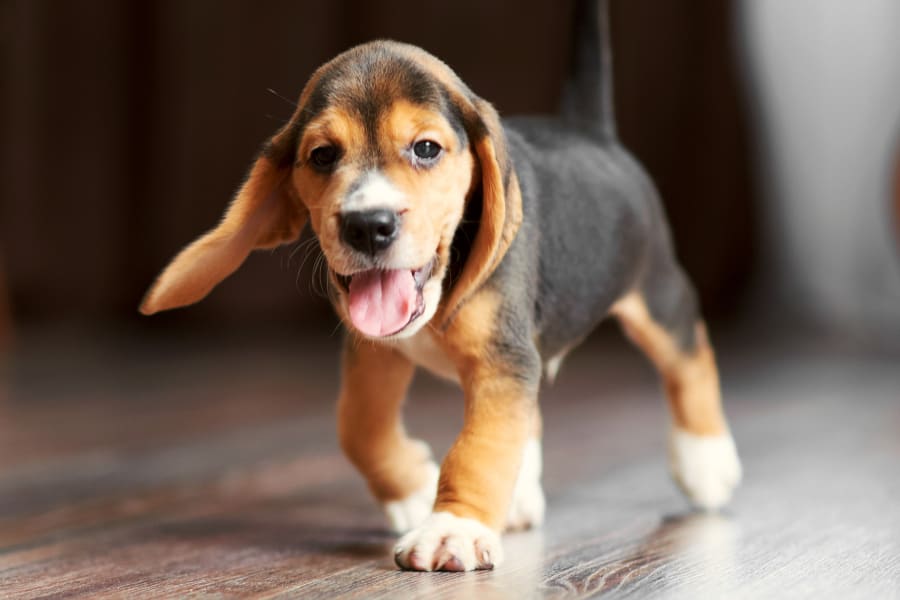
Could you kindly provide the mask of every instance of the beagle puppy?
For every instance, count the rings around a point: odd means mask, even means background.
[[[404,534],[395,547],[395,562],[403,569],[460,571],[491,568],[502,562],[501,531],[540,526],[546,509],[541,484],[541,424],[537,394],[543,377],[552,380],[563,358],[606,316],[614,316],[660,371],[671,411],[670,464],[675,481],[697,506],[714,510],[727,502],[742,472],[722,409],[716,365],[693,289],[676,261],[660,200],[648,177],[617,140],[613,121],[605,1],[579,2],[572,75],[561,116],[501,120],[493,107],[470,90],[447,65],[418,47],[381,40],[352,48],[318,69],[303,89],[294,116],[265,145],[219,225],[180,252],[149,290],[140,310],[147,314],[197,302],[240,265],[251,251],[295,241],[306,223],[311,226],[329,266],[331,300],[347,329],[338,412],[338,432],[343,451],[364,476],[395,530]],[[417,366],[460,384],[465,398],[464,427],[439,467],[425,443],[409,437],[401,421],[401,406]]]

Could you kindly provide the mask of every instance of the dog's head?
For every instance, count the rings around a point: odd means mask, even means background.
[[[444,323],[498,265],[521,221],[521,200],[496,110],[473,94],[445,64],[419,48],[392,42],[374,42],[348,50],[317,70],[304,88],[292,120],[268,141],[219,226],[184,249],[157,279],[140,309],[146,314],[194,303],[238,267],[252,250],[295,241],[307,220],[313,228],[329,266],[337,311],[347,324],[369,338],[385,338],[410,336],[436,316]],[[475,239],[454,239],[464,218],[477,220]]]

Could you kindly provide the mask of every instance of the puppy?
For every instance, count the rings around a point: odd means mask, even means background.
[[[675,259],[664,215],[652,183],[616,139],[612,113],[605,1],[579,3],[572,75],[560,117],[501,120],[492,106],[472,92],[447,65],[417,47],[383,40],[351,48],[317,70],[304,88],[292,119],[267,142],[219,226],[182,250],[151,287],[140,310],[146,314],[197,302],[241,264],[251,250],[292,242],[309,222],[327,260],[334,308],[348,329],[338,410],[341,447],[366,480],[397,532],[406,532],[395,548],[395,562],[404,569],[460,571],[495,567],[502,561],[501,530],[537,526],[544,518],[538,390],[542,377],[553,378],[564,356],[605,317],[612,314],[661,372],[671,411],[670,462],[675,481],[698,507],[718,508],[728,500],[742,472],[721,406],[716,365],[691,286]],[[409,438],[400,419],[401,404],[417,366],[459,383],[465,396],[464,427],[439,468],[425,443]]]

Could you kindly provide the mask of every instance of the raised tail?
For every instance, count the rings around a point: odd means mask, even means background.
[[[613,101],[612,76],[612,60],[610,44],[608,0],[576,0],[573,28],[573,41],[569,77],[563,94],[562,111],[563,116],[585,124],[604,137],[615,138],[616,134]]]

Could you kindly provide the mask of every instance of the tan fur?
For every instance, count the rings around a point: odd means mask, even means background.
[[[476,150],[480,163],[483,191],[483,210],[477,236],[472,246],[469,258],[457,283],[443,304],[443,308],[439,316],[445,327],[467,297],[480,287],[497,266],[511,243],[521,224],[522,216],[521,196],[517,178],[512,172],[508,191],[504,190],[502,174],[496,155],[494,143],[490,136],[476,142]]]
[[[728,430],[722,409],[718,373],[712,348],[709,343],[704,324],[696,324],[696,349],[691,355],[680,351],[674,339],[657,323],[653,321],[644,299],[638,293],[631,293],[616,303],[611,311],[619,320],[628,336],[650,359],[662,375],[670,408],[675,425],[685,431],[698,435],[720,435]]]
[[[365,149],[366,130],[356,117],[340,107],[331,107],[325,110],[307,125],[303,136],[298,145],[297,154],[298,161],[296,166],[301,166],[309,156],[312,150],[323,145],[338,144],[343,147],[348,154],[347,160],[344,160],[342,165],[345,169],[347,164],[352,164]],[[316,194],[315,190],[308,187],[313,181],[304,179],[299,189],[303,189],[304,201],[309,203]],[[317,180],[323,180],[327,177],[318,176]],[[309,173],[309,170],[302,170],[298,173]]]
[[[407,204],[402,208],[402,235],[411,235],[418,253],[413,268],[426,264],[438,253],[440,270],[449,263],[450,242],[461,217],[465,197],[472,180],[473,159],[467,148],[459,148],[455,133],[441,114],[399,100],[392,107],[380,126],[378,141],[386,161],[380,173],[405,194]],[[309,168],[295,169],[293,180],[310,212],[310,220],[331,268],[338,273],[345,274],[355,271],[353,255],[345,249],[339,235],[339,213],[348,188],[364,171],[367,151],[365,132],[359,120],[340,109],[330,108],[309,124],[300,145],[301,162],[316,146],[331,142],[345,149],[340,168],[327,177]],[[433,168],[415,169],[399,151],[419,139],[427,139],[437,142],[446,152]]]
[[[521,460],[524,445],[536,428],[536,391],[509,374],[506,365],[491,353],[490,344],[500,304],[500,295],[495,291],[481,289],[460,310],[440,341],[460,370],[465,398],[464,428],[442,463],[435,511],[445,511],[463,517],[474,518],[496,530],[502,528]]]
[[[460,148],[456,136],[445,119],[428,110],[401,100],[393,106],[387,118],[382,135],[383,144],[397,146],[403,144],[405,140],[430,139],[439,143],[445,149],[445,155],[436,167],[423,171],[412,170],[401,157],[396,156],[384,166],[384,173],[411,198],[417,200],[416,210],[408,211],[403,218],[404,227],[422,246],[434,248],[434,241],[439,239],[438,248],[443,262],[449,260],[449,245],[461,217],[465,198],[473,179],[473,156],[464,148]]]
[[[452,322],[439,338],[439,342],[451,359],[464,370],[468,371],[488,357],[488,346],[493,338],[496,321],[502,298],[496,290],[482,289],[472,296],[464,311],[460,312],[459,317]]]
[[[476,519],[497,530],[502,528],[526,440],[540,435],[541,424],[536,401],[536,392],[510,375],[504,364],[491,355],[490,345],[501,297],[493,290],[480,290],[463,307],[446,332],[431,332],[437,342],[459,369],[466,400],[463,430],[442,463],[436,509]],[[374,495],[382,501],[403,498],[423,485],[425,457],[420,447],[407,437],[399,416],[400,407],[414,368],[411,362],[387,345],[359,339],[345,355],[342,388],[338,409],[340,437],[343,449],[366,478]]]
[[[543,421],[539,407],[536,402],[535,404],[531,420],[531,429],[530,438],[538,440],[542,439],[543,429]]]
[[[383,502],[405,498],[425,485],[425,465],[429,458],[423,446],[408,438],[402,424],[400,412],[415,367],[403,356],[384,345],[364,340],[351,339],[344,355],[341,390],[338,403],[338,429],[340,442],[345,453],[365,477],[374,496]]]
[[[349,258],[340,241],[339,235],[340,219],[340,202],[350,185],[361,173],[359,162],[365,147],[365,130],[361,123],[346,111],[337,107],[330,107],[309,124],[299,144],[297,153],[298,163],[292,174],[292,182],[301,200],[308,210],[310,224],[319,239],[319,243],[329,260],[331,268],[343,274],[352,270],[346,263]],[[331,176],[326,176],[303,164],[318,146],[337,144],[346,149],[348,155],[343,159],[341,168]]]

